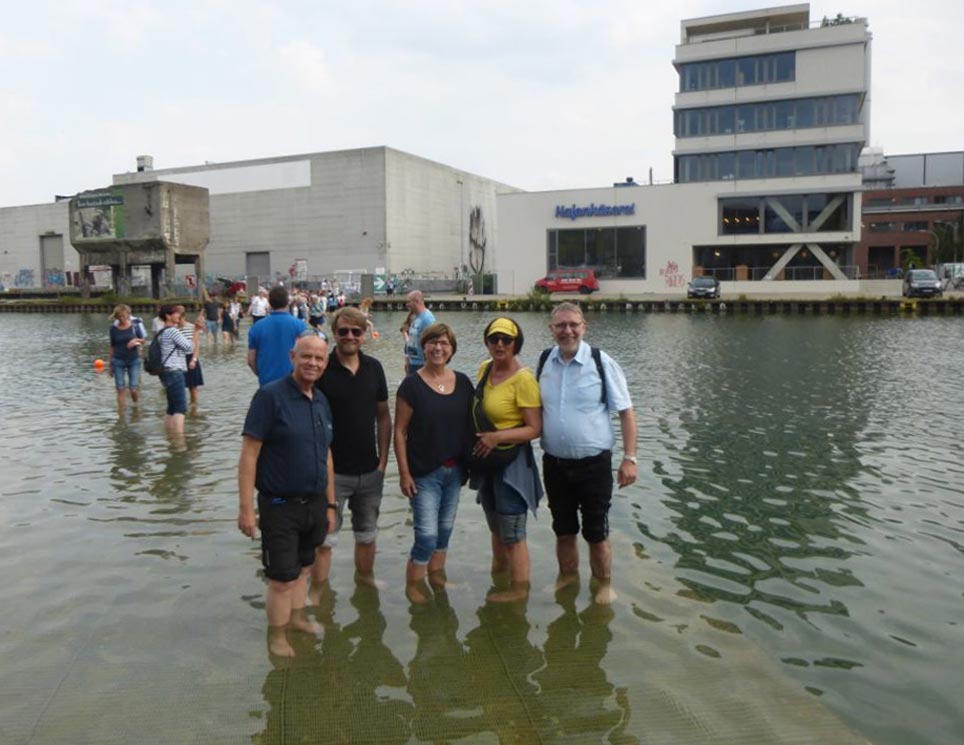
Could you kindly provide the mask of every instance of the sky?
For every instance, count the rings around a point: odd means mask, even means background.
[[[633,176],[638,181],[672,179],[672,105],[679,81],[672,64],[682,19],[757,8],[780,2],[681,0],[672,3],[637,0],[488,0],[484,2],[449,0],[262,1],[252,0],[89,0],[79,3],[38,1],[6,4],[0,42],[0,207],[50,202],[57,196],[110,185],[113,174],[135,170],[137,155],[153,155],[155,169],[385,145],[531,191],[601,186]],[[848,0],[844,3],[811,2],[811,21],[839,14],[866,17],[873,35],[870,144],[891,154],[964,150],[964,4],[957,0]]]

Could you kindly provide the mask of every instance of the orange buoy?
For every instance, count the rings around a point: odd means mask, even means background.
[[[379,332],[377,331],[373,331],[372,334],[373,339],[378,339],[380,336]]]
[[[94,369],[99,372],[103,370],[105,364],[103,360],[98,358],[93,361]]]

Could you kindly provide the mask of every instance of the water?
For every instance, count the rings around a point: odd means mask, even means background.
[[[162,430],[163,398],[156,380],[147,378],[140,411],[117,418],[111,380],[90,365],[106,352],[106,319],[92,316],[0,315],[0,453],[0,556],[7,578],[0,614],[0,716],[4,743],[200,742],[791,742],[958,743],[964,730],[960,685],[964,656],[964,503],[959,418],[963,410],[964,325],[954,319],[591,315],[589,337],[624,363],[639,419],[639,483],[614,496],[612,519],[617,604],[610,610],[592,606],[587,586],[555,596],[553,542],[546,510],[530,528],[534,589],[526,607],[488,607],[488,539],[480,509],[464,491],[448,566],[455,586],[431,608],[410,609],[401,586],[412,529],[393,465],[387,481],[376,571],[389,587],[378,591],[353,585],[349,536],[335,551],[331,596],[316,614],[328,626],[323,639],[301,638],[293,664],[268,659],[258,550],[235,529],[238,432],[255,383],[240,348],[206,353],[200,411],[187,422],[186,451],[172,452]],[[473,374],[482,357],[482,314],[445,314],[460,334],[455,367]],[[397,389],[401,367],[398,313],[375,318],[382,337],[371,345]],[[519,317],[528,337],[522,358],[532,364],[550,338],[541,314]]]

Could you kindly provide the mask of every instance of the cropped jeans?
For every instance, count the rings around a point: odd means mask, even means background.
[[[462,478],[461,467],[457,466],[442,466],[425,475],[414,478],[417,492],[411,501],[413,512],[415,542],[410,554],[413,564],[426,565],[434,552],[447,550],[453,529],[457,511]]]

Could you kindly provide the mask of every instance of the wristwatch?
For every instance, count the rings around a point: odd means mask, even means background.
[[[638,463],[638,461],[637,456],[633,455],[624,455],[623,459],[624,461],[628,461],[634,464],[634,465]]]
[[[328,503],[326,509],[333,509],[337,510],[337,504],[333,503]]]

